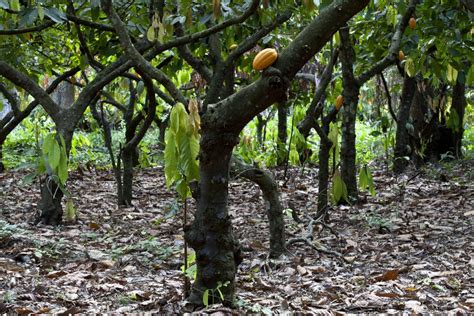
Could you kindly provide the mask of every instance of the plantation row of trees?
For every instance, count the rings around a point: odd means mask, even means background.
[[[247,165],[273,156],[255,149],[257,145],[275,153],[273,163],[281,165],[318,160],[318,213],[328,219],[330,183],[334,202],[355,203],[360,189],[374,191],[369,167],[358,163],[356,148],[356,123],[358,119],[380,126],[378,135],[388,154],[393,147],[393,158],[388,162],[396,173],[402,173],[411,162],[418,166],[427,161],[440,159],[448,153],[453,158],[461,157],[468,92],[474,78],[471,22],[473,13],[471,1],[395,1],[343,0],[312,2],[254,0],[201,3],[185,0],[171,3],[160,0],[140,1],[0,0],[0,91],[3,98],[0,104],[0,152],[9,135],[26,119],[34,115],[47,115],[55,127],[49,130],[39,128],[36,133],[38,163],[35,174],[41,182],[40,222],[49,225],[61,224],[63,214],[63,196],[76,194],[67,190],[68,161],[73,155],[76,131],[100,128],[117,183],[118,205],[130,206],[133,199],[133,171],[140,163],[140,143],[151,128],[160,130],[154,144],[163,151],[167,184],[175,188],[183,200],[192,196],[198,204],[194,219],[185,229],[185,239],[196,253],[197,275],[188,301],[201,306],[206,290],[215,289],[213,301],[233,302],[235,273],[242,259],[241,248],[234,236],[227,204],[230,171],[258,184],[264,193],[270,225],[270,256],[277,257],[285,252],[283,209],[276,182],[268,170]],[[276,62],[261,72],[252,69],[252,59],[264,47],[275,47],[279,53]],[[274,129],[277,143],[269,149],[267,139]],[[123,131],[123,139],[114,143],[113,132],[118,129]],[[257,142],[249,133],[249,126],[255,126]],[[316,141],[317,153],[310,149]],[[393,125],[396,131],[394,138],[390,131]]]

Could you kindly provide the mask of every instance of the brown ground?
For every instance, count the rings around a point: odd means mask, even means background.
[[[236,232],[243,245],[252,249],[240,267],[237,279],[239,312],[280,313],[286,311],[301,311],[314,313],[411,312],[417,313],[438,311],[468,313],[474,311],[474,183],[473,161],[467,161],[447,167],[432,167],[421,173],[395,178],[381,170],[374,175],[377,191],[377,197],[368,196],[360,205],[334,207],[331,211],[330,229],[317,225],[314,230],[313,245],[336,252],[342,256],[319,252],[301,243],[292,245],[287,256],[277,260],[267,260],[268,228],[260,193],[257,187],[241,180],[232,183],[230,205]],[[162,169],[147,169],[137,175],[135,208],[120,209],[115,206],[115,185],[110,171],[73,173],[70,188],[79,217],[78,223],[57,227],[32,226],[39,192],[36,184],[24,186],[19,183],[25,172],[9,172],[0,174],[0,312],[26,313],[157,312],[180,312],[182,305],[182,211],[173,206],[175,196],[165,189]],[[290,173],[293,178],[282,191],[284,204],[293,203],[304,223],[297,223],[289,216],[285,217],[288,238],[304,236],[310,216],[315,216],[316,184],[316,170],[306,168],[302,177],[299,169],[292,169]],[[208,313],[226,310],[217,306],[210,306]]]

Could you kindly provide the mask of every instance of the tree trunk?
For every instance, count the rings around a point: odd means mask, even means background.
[[[285,248],[285,226],[283,214],[283,208],[280,201],[280,194],[278,189],[278,185],[270,171],[261,169],[245,164],[237,158],[232,158],[232,163],[231,168],[232,172],[257,184],[262,191],[265,202],[267,215],[269,221],[270,237],[270,252],[269,256],[272,258],[277,258],[286,251]]]
[[[35,221],[47,225],[57,225],[61,224],[63,211],[61,204],[63,193],[55,181],[58,181],[55,176],[48,175],[42,178],[40,182],[41,192],[41,198],[38,204],[38,207],[41,211],[40,217]],[[66,119],[59,124],[56,122],[56,129],[58,134],[62,135],[66,146],[66,154],[68,158],[71,148],[74,129],[67,126],[67,121]]]
[[[265,125],[265,121],[260,113],[259,115],[258,113],[257,117],[256,132],[257,136],[257,140],[260,145],[263,145],[264,140],[265,141],[263,138],[263,130]]]
[[[287,121],[288,109],[285,103],[278,103],[278,130],[277,153],[278,151],[277,164],[280,166],[286,163],[287,151],[286,145],[287,139]]]
[[[408,160],[404,157],[408,157],[411,153],[409,134],[408,132],[407,125],[409,123],[410,111],[413,101],[416,89],[416,79],[406,75],[404,81],[400,105],[397,121],[396,142],[394,153],[394,172],[399,173],[404,172],[408,164]]]
[[[133,148],[130,150],[123,150],[122,153],[123,170],[122,185],[122,195],[123,201],[121,201],[120,205],[128,206],[132,206],[133,186],[133,179],[134,157],[134,152],[137,148]]]
[[[234,237],[230,218],[227,207],[229,172],[229,164],[233,148],[237,142],[238,136],[234,134],[227,134],[212,130],[204,130],[200,144],[200,183],[197,195],[197,211],[192,225],[187,227],[185,233],[186,240],[196,253],[197,275],[189,301],[198,306],[203,306],[202,298],[205,291],[209,289],[209,303],[217,303],[222,301],[217,290],[217,286],[224,296],[223,305],[232,306],[235,290],[234,281],[237,267],[242,261],[240,246]]]
[[[459,121],[459,129],[452,132],[452,146],[451,150],[457,158],[462,158],[462,140],[464,131],[463,124],[466,105],[467,104],[465,92],[465,83],[461,83],[458,74],[458,79],[453,89],[452,100],[451,111],[456,111]]]
[[[341,176],[347,187],[348,193],[348,197],[353,201],[358,200],[358,193],[356,175],[356,152],[355,143],[356,137],[355,132],[356,116],[359,91],[360,87],[354,76],[353,69],[353,64],[355,59],[355,55],[350,36],[348,27],[344,27],[340,29],[341,43],[341,50],[340,57],[342,66],[343,82],[343,95],[344,99],[342,129],[341,154]]]
[[[319,150],[319,161],[318,184],[318,216],[326,213],[328,206],[328,193],[329,165],[330,149],[333,143],[328,142],[321,138]]]

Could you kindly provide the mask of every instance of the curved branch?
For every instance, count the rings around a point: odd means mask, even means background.
[[[53,100],[45,90],[40,87],[37,83],[32,80],[27,76],[12,66],[3,61],[0,60],[0,75],[6,78],[12,82],[16,85],[24,89],[36,99],[43,106],[45,110],[51,117],[55,121],[59,118],[58,114],[61,110],[61,107],[55,102]]]
[[[332,75],[334,66],[337,61],[339,53],[339,49],[335,49],[333,53],[332,57],[328,64],[325,68],[321,76],[320,82],[316,89],[314,97],[311,103],[306,112],[304,119],[299,123],[297,127],[301,134],[307,139],[311,129],[316,127],[316,122],[321,114],[323,109],[324,103],[320,102],[327,87],[332,79]],[[312,78],[311,81],[314,82],[314,75],[311,75]]]
[[[0,129],[0,142],[4,140],[14,128],[34,110],[39,103],[36,99],[30,103],[25,110],[21,112],[19,116],[15,116],[7,125]],[[57,88],[60,83],[76,73],[81,69],[78,67],[76,67],[58,76],[46,89],[46,93],[50,94]]]
[[[147,115],[140,129],[129,142],[127,142],[123,148],[124,151],[129,150],[138,146],[139,142],[142,140],[151,124],[152,124],[156,113],[156,101],[154,89],[153,85],[152,80],[147,77],[143,72],[142,76],[147,92],[148,108]]]
[[[209,84],[212,78],[212,74],[211,70],[207,67],[203,61],[193,55],[193,54],[187,45],[182,45],[177,47],[178,52],[181,58],[183,58],[194,70],[198,72],[201,77]],[[177,23],[175,26],[175,33],[179,36],[183,36],[184,32],[181,24]]]

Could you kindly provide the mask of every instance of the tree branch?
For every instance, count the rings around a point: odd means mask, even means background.
[[[15,116],[19,116],[18,115],[20,112],[18,101],[14,95],[9,91],[3,83],[0,83],[0,93],[2,93],[8,101]]]
[[[374,64],[371,68],[360,75],[356,79],[360,85],[364,84],[364,83],[396,61],[398,57],[398,53],[401,43],[402,36],[408,24],[409,20],[413,15],[415,11],[416,5],[422,0],[411,0],[407,8],[405,13],[402,17],[396,28],[395,32],[392,38],[391,43],[386,56],[381,60]]]
[[[261,78],[255,82],[243,88],[234,94],[210,107],[212,111],[208,110],[203,118],[203,127],[208,123],[212,124],[215,130],[238,132],[254,117],[264,109],[276,102],[286,99],[286,92],[289,82],[307,61],[311,58],[325,45],[335,32],[353,16],[360,11],[368,4],[369,0],[336,0],[322,11],[280,54],[275,64],[263,72]],[[222,121],[222,117],[227,118]]]
[[[6,125],[0,129],[0,141],[5,139],[10,132],[25,118],[34,110],[39,103],[36,99],[30,103],[24,111],[22,111],[20,115],[15,117]],[[57,88],[60,83],[76,73],[81,69],[79,67],[75,67],[59,76],[50,84],[46,90],[46,93],[50,94]]]
[[[24,89],[36,99],[43,106],[45,110],[51,117],[55,122],[59,119],[59,112],[61,111],[61,107],[56,103],[52,99],[46,91],[42,89],[39,85],[24,74],[16,69],[5,62],[0,60],[0,75],[6,78],[12,82],[16,85]]]
[[[394,121],[397,122],[397,117],[394,111],[392,106],[392,102],[390,93],[388,85],[386,80],[383,74],[383,72],[380,73],[380,74],[386,95],[387,100],[388,104],[389,111]]]
[[[40,25],[32,27],[18,29],[14,29],[0,30],[0,35],[16,35],[21,34],[41,31],[54,25],[56,23],[53,21],[48,21]]]
[[[187,105],[187,101],[176,86],[174,84],[163,72],[153,66],[144,56],[140,54],[134,46],[129,36],[127,29],[113,8],[111,0],[101,0],[101,4],[104,11],[108,16],[118,35],[121,43],[125,50],[126,55],[130,58],[134,66],[150,77],[161,83],[175,100]]]
[[[311,128],[315,127],[316,122],[322,112],[324,104],[321,100],[325,91],[331,80],[334,66],[337,61],[339,53],[339,49],[335,49],[333,54],[328,64],[325,68],[321,76],[320,82],[316,89],[314,97],[311,103],[306,112],[304,119],[299,123],[297,127],[301,134],[307,138],[310,132]],[[314,83],[314,75],[310,75],[312,76],[312,80]]]

